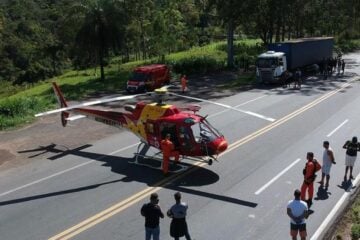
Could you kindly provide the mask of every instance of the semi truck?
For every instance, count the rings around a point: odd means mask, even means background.
[[[256,76],[259,83],[276,83],[283,79],[284,74],[287,73],[286,76],[291,76],[298,68],[301,69],[308,67],[315,64],[319,64],[325,60],[332,57],[333,51],[334,39],[331,37],[319,37],[315,38],[305,38],[292,40],[284,42],[274,43],[268,45],[268,51],[259,55],[256,62]]]

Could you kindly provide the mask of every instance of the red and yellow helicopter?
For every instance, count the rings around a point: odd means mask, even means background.
[[[227,149],[228,144],[223,135],[210,124],[205,117],[201,116],[196,113],[200,110],[200,106],[196,105],[190,105],[186,107],[179,108],[174,105],[163,104],[164,96],[168,94],[174,96],[213,103],[225,107],[233,109],[232,107],[222,104],[201,99],[168,92],[166,88],[157,89],[151,93],[124,96],[82,103],[77,105],[69,106],[57,84],[53,81],[52,85],[61,109],[58,109],[34,115],[38,117],[61,112],[61,123],[65,127],[67,122],[86,117],[93,120],[118,128],[124,128],[130,131],[140,138],[140,143],[137,150],[135,163],[138,163],[138,156],[145,157],[150,157],[145,155],[148,149],[151,147],[161,150],[161,140],[164,139],[166,134],[170,134],[176,149],[182,157],[192,160],[206,162],[210,165],[216,160],[218,155]],[[156,101],[151,103],[139,102],[135,105],[124,105],[124,112],[88,108],[89,106],[111,102],[131,99],[144,95],[153,95]]]

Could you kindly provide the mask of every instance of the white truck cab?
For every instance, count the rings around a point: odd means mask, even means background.
[[[285,53],[282,52],[268,51],[267,52],[260,54],[257,59],[256,66],[256,76],[258,81],[260,82],[267,83],[278,82],[281,76],[287,70],[287,63]]]

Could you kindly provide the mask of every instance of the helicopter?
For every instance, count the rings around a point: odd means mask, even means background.
[[[210,165],[216,160],[219,154],[223,152],[228,148],[228,144],[224,136],[214,127],[205,119],[207,118],[196,113],[200,110],[200,105],[190,105],[183,107],[179,107],[164,103],[164,96],[169,95],[210,102],[218,105],[236,110],[238,110],[226,105],[205,100],[168,92],[166,87],[161,88],[149,93],[123,96],[87,102],[69,106],[57,84],[53,81],[52,86],[60,107],[61,108],[37,114],[34,116],[39,117],[60,112],[62,126],[65,127],[69,121],[73,121],[82,118],[87,118],[113,127],[126,129],[136,135],[140,140],[135,157],[135,164],[151,166],[140,162],[139,157],[146,158],[150,158],[161,161],[162,158],[155,156],[161,154],[161,140],[164,139],[166,134],[170,134],[173,143],[176,149],[182,157],[194,161],[198,161],[205,162]],[[148,103],[141,101],[136,103],[136,105],[124,105],[124,111],[119,111],[101,110],[88,107],[90,106],[109,102],[120,101],[136,98],[143,95],[149,95],[153,96],[155,101]],[[151,146],[160,151],[153,156],[145,155]],[[179,171],[185,170],[187,167],[182,167]]]

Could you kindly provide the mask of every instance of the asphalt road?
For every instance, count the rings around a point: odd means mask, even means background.
[[[5,240],[40,239],[76,239],[87,240],[108,239],[133,240],[144,239],[144,221],[139,212],[143,203],[147,202],[150,194],[156,190],[160,197],[160,205],[164,212],[173,204],[173,195],[175,191],[183,192],[183,200],[189,204],[188,223],[191,235],[195,240],[208,239],[214,240],[233,239],[289,239],[289,219],[286,214],[286,203],[293,198],[293,191],[301,186],[306,153],[313,150],[316,158],[321,159],[323,150],[322,141],[328,140],[335,153],[337,163],[332,169],[329,191],[322,191],[315,185],[314,212],[307,221],[309,238],[322,232],[322,225],[333,208],[337,212],[337,204],[343,197],[355,190],[355,184],[360,178],[360,164],[355,164],[354,173],[359,177],[352,183],[343,183],[345,151],[341,148],[344,142],[355,135],[360,136],[360,95],[360,79],[354,74],[360,72],[360,53],[344,56],[349,63],[345,75],[331,78],[325,81],[315,78],[308,79],[301,90],[278,87],[267,89],[254,89],[220,99],[216,101],[242,109],[244,113],[226,110],[214,105],[202,104],[201,115],[209,115],[208,120],[224,134],[231,146],[212,166],[197,163],[184,173],[172,175],[164,179],[160,171],[130,164],[138,142],[137,138],[129,132],[121,132],[78,148],[65,150],[54,147],[52,157],[42,158],[35,149],[31,163],[0,172],[0,238]],[[169,239],[169,217],[161,220],[161,239]],[[73,124],[66,131],[84,123],[85,119]],[[276,119],[271,122],[263,117]]]

